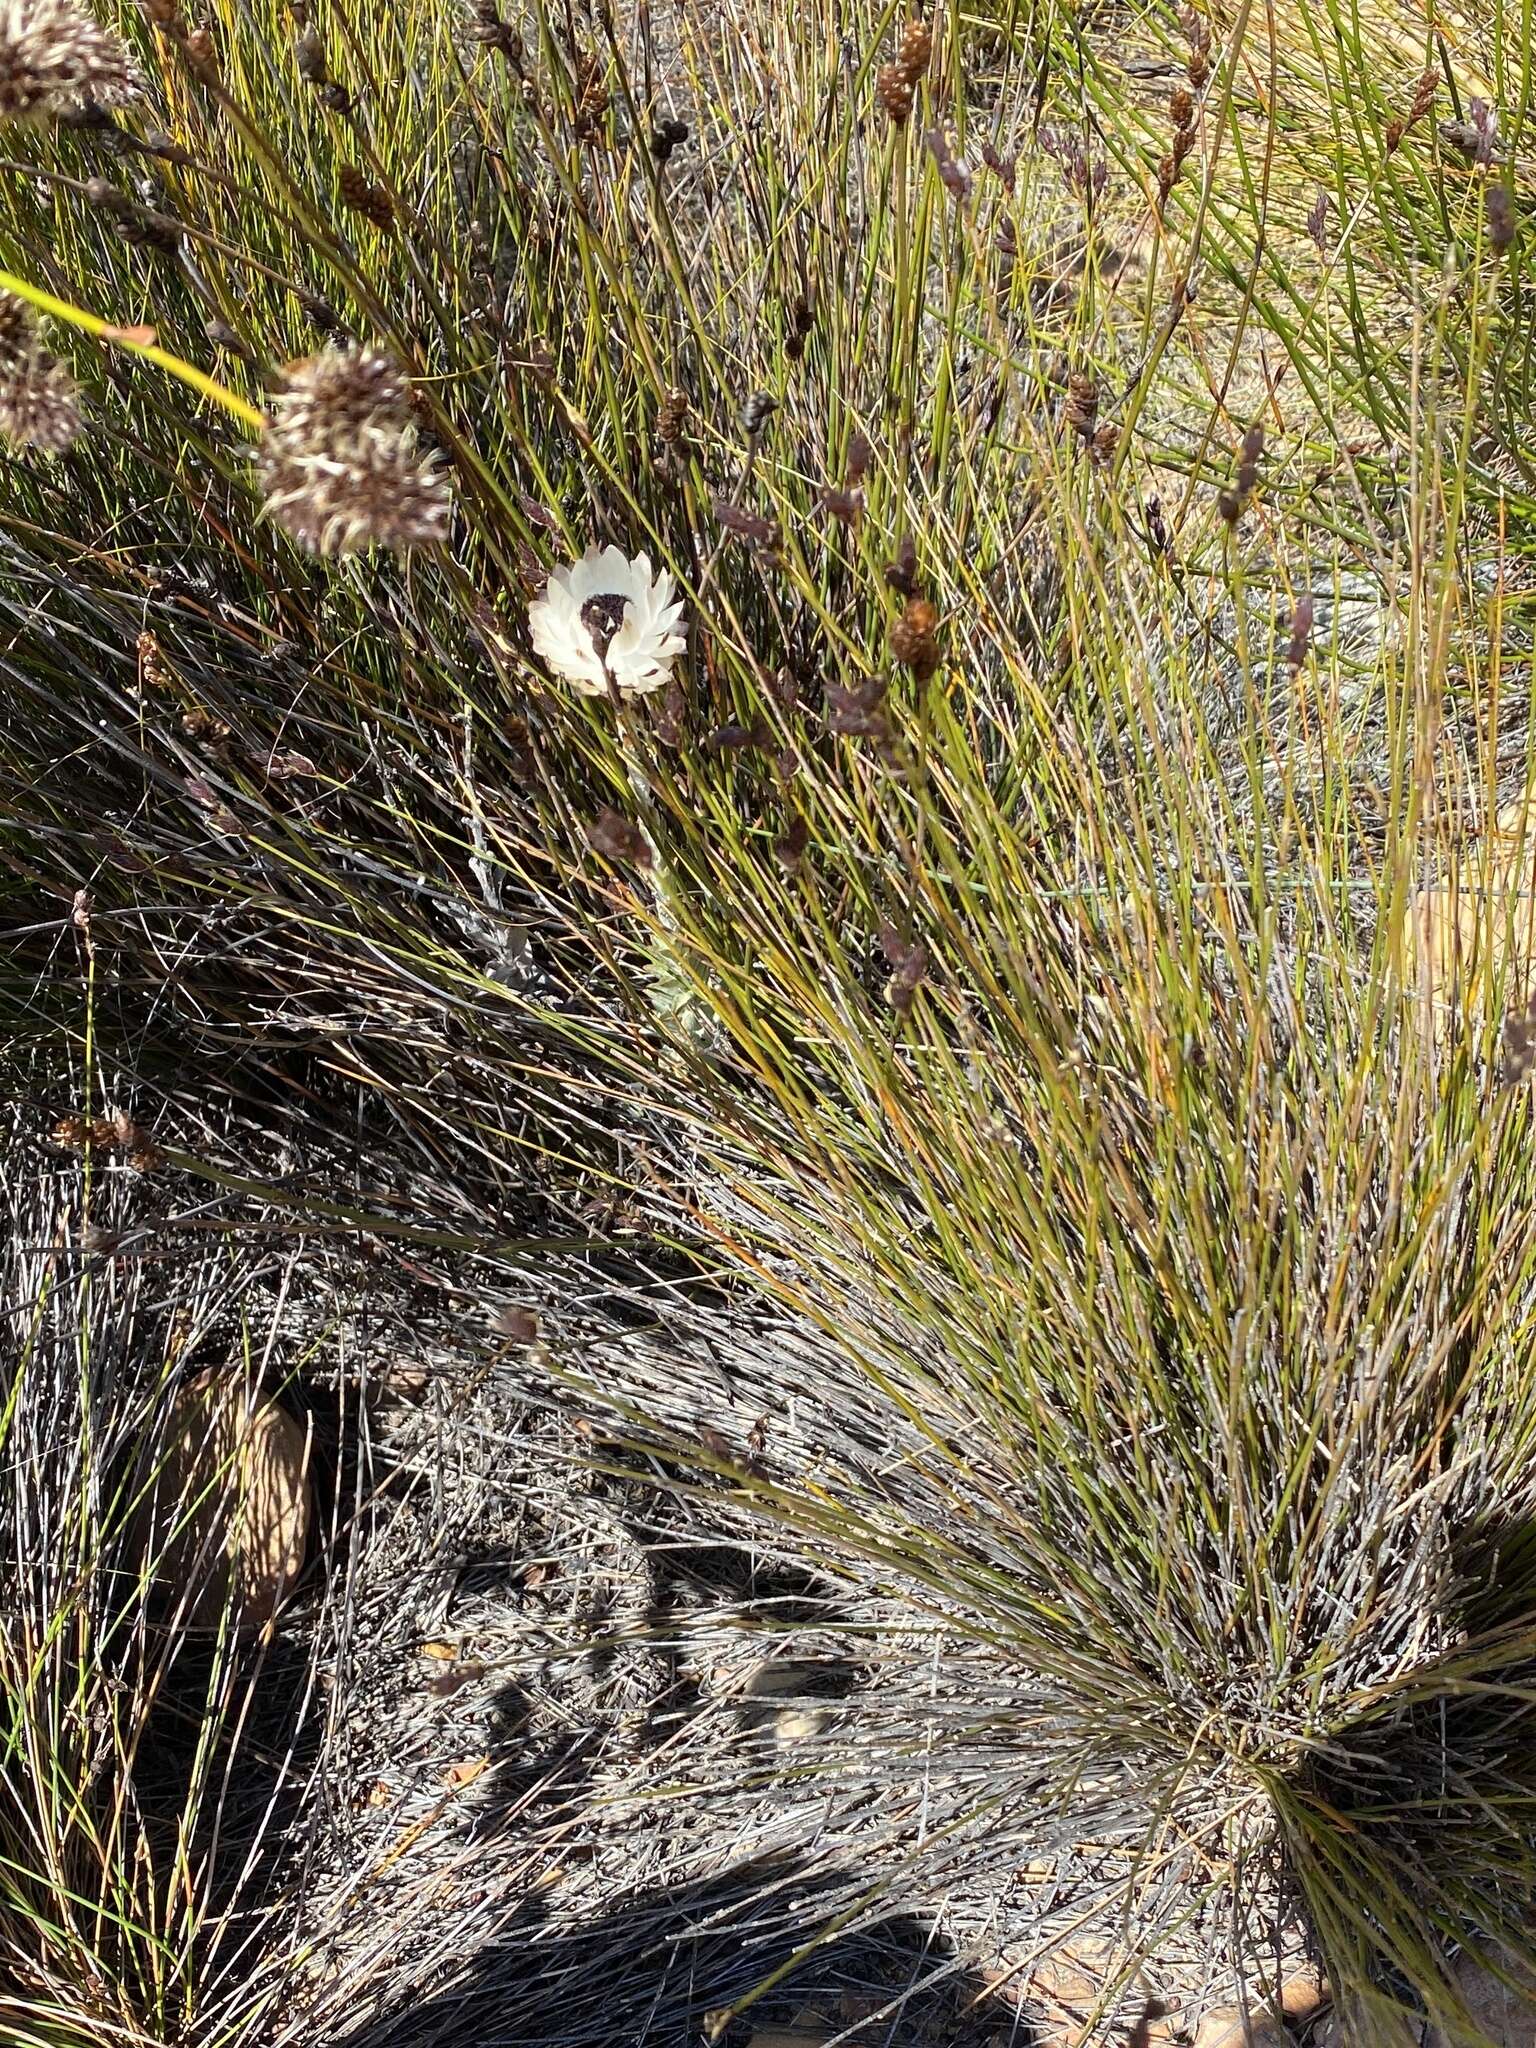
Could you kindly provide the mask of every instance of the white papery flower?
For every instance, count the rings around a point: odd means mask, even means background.
[[[632,561],[612,545],[600,550],[590,547],[580,561],[552,572],[545,594],[530,606],[529,619],[533,647],[552,669],[583,695],[607,695],[610,675],[621,694],[643,694],[664,686],[687,642],[683,608],[668,570],[654,575],[649,557],[642,553]]]

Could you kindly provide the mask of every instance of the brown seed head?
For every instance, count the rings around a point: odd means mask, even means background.
[[[909,83],[914,87],[927,72],[931,61],[933,45],[932,25],[922,19],[914,19],[905,26],[898,49],[896,65]]]
[[[1073,374],[1069,379],[1065,413],[1066,423],[1085,440],[1092,440],[1097,425],[1098,393],[1094,379],[1084,374]]]
[[[936,634],[938,615],[932,603],[922,598],[908,598],[901,617],[890,627],[889,644],[893,657],[922,680],[931,676],[939,666],[940,657]]]
[[[876,79],[876,97],[893,125],[900,127],[908,122],[913,111],[914,91],[912,82],[897,62],[880,66]]]
[[[1433,105],[1439,87],[1439,74],[1432,68],[1427,68],[1419,77],[1408,112],[1408,118],[1410,125],[1422,119],[1429,111]]]
[[[656,432],[659,440],[668,445],[674,445],[681,440],[687,428],[690,408],[687,392],[675,387],[668,390],[658,411]]]
[[[1408,130],[1420,120],[1432,107],[1438,85],[1438,73],[1427,69],[1419,78],[1413,96],[1405,113],[1394,117],[1388,122],[1385,133],[1385,152],[1392,155],[1400,146]]]
[[[613,809],[604,807],[586,828],[586,839],[593,851],[613,863],[649,867],[653,860],[649,842],[640,827]]]
[[[1175,130],[1182,130],[1192,126],[1195,106],[1193,94],[1187,87],[1179,86],[1174,89],[1170,96],[1169,107],[1170,119]]]
[[[393,202],[386,188],[370,179],[357,166],[347,165],[340,171],[339,190],[344,204],[367,219],[382,232],[391,231],[396,221]]]

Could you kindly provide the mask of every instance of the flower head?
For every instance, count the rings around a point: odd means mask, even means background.
[[[447,532],[452,502],[445,473],[435,459],[421,451],[410,413],[408,385],[399,368],[378,350],[329,349],[289,368],[256,457],[267,515],[313,552],[329,555],[355,552],[376,545],[400,551],[441,541]]]
[[[674,583],[666,569],[654,575],[647,554],[630,560],[615,546],[589,549],[579,562],[552,572],[545,594],[530,607],[529,619],[534,649],[552,669],[582,694],[605,695],[611,683],[623,694],[645,694],[665,684],[687,641],[683,604],[674,600]]]
[[[81,427],[79,392],[71,373],[43,345],[31,308],[20,298],[0,292],[0,436],[17,447],[29,447],[51,457],[64,451],[75,439]]]
[[[98,23],[76,0],[0,0],[0,119],[39,120],[90,100],[100,105],[119,104],[139,96],[144,84],[135,62],[118,36]]]

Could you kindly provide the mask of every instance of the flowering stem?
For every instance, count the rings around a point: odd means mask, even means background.
[[[19,298],[43,312],[103,341],[114,344],[155,363],[204,397],[214,401],[259,434],[265,427],[264,415],[212,376],[155,344],[139,339],[129,330],[52,295],[4,270],[0,270],[0,290]]]

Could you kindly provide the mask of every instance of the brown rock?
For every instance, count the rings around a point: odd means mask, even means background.
[[[1202,2019],[1194,2037],[1194,2048],[1294,2048],[1293,2038],[1283,2020],[1272,2012],[1253,2010],[1246,2017],[1239,2008],[1227,2006],[1209,2009]]]
[[[1329,1986],[1318,1971],[1308,1968],[1293,1973],[1282,1982],[1277,2001],[1257,2003],[1249,2008],[1246,2017],[1240,2008],[1233,2006],[1215,2008],[1205,2014],[1195,2036],[1195,2048],[1289,2048],[1295,2039],[1291,2029],[1304,2028],[1329,2003]]]
[[[1280,2011],[1291,2025],[1304,2024],[1315,2016],[1329,2001],[1331,1995],[1326,1981],[1316,1969],[1305,1969],[1288,1976],[1281,1985],[1279,1999]]]
[[[241,1628],[258,1629],[267,1623],[302,1568],[312,1516],[308,1431],[275,1402],[250,1402],[239,1381],[208,1371],[197,1376],[179,1394],[172,1414],[170,1432],[147,1493],[140,1528],[151,1574],[182,1602],[190,1626],[215,1629],[229,1603]]]
[[[1032,1965],[1021,1981],[1022,1998],[1034,2011],[1036,2037],[1042,2048],[1074,2048],[1093,2037],[1107,2010],[1114,2005],[1126,1979],[1127,1957],[1109,1943],[1087,1935],[1053,1948]],[[1162,2010],[1153,2000],[1147,2010]]]
[[[1461,1957],[1452,1975],[1457,1993],[1468,2009],[1478,2033],[1496,2048],[1536,2048],[1536,1975],[1512,1957],[1500,1955],[1500,1974],[1469,1952]],[[1425,2036],[1425,2048],[1453,2048],[1451,2037],[1432,2027]]]

